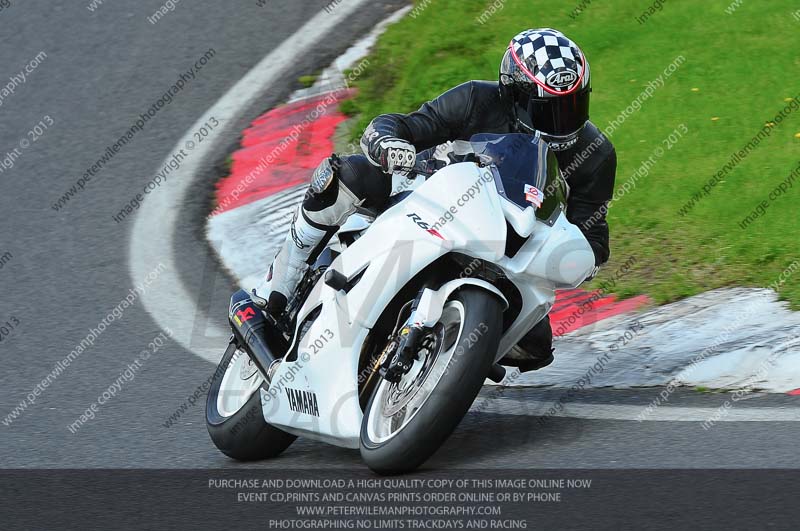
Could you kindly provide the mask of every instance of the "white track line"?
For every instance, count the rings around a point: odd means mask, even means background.
[[[183,347],[209,362],[217,363],[222,354],[228,334],[227,330],[214,325],[201,326],[205,338],[219,338],[219,344],[212,347],[192,345],[192,336],[195,321],[209,323],[202,310],[198,311],[195,298],[182,283],[176,266],[178,259],[174,256],[173,241],[180,206],[201,170],[211,163],[210,156],[217,141],[228,140],[239,132],[230,129],[252,103],[293,64],[298,50],[307,50],[324,41],[325,36],[368,0],[342,0],[331,13],[321,11],[272,52],[264,58],[198,119],[177,143],[160,167],[165,164],[191,140],[194,132],[213,116],[222,124],[211,132],[205,141],[197,145],[180,168],[171,174],[168,181],[148,197],[139,210],[132,229],[129,251],[129,268],[132,279],[137,283],[160,262],[168,268],[161,276],[158,290],[151,290],[141,297],[145,308],[159,326],[171,329],[173,336]]]
[[[556,401],[529,401],[478,397],[472,407],[470,412],[506,415],[530,416],[534,417],[547,416],[587,419],[637,421],[645,410],[645,406],[584,403],[573,402],[564,404],[564,409],[549,415],[549,411],[556,405]],[[725,411],[718,408],[696,407],[680,407],[662,406],[656,408],[645,417],[643,421],[678,422],[704,422],[712,418],[715,422],[800,422],[800,408],[733,407]]]

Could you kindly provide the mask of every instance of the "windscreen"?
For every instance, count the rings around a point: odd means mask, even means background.
[[[523,209],[532,206],[536,209],[536,215],[541,219],[549,219],[555,210],[565,203],[565,188],[559,173],[557,161],[554,154],[543,140],[536,136],[524,134],[478,134],[469,139],[474,152],[483,159],[484,164],[494,164],[497,169],[498,191],[509,200]]]

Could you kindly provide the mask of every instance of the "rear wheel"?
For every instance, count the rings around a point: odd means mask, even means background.
[[[360,442],[362,458],[371,469],[382,474],[394,474],[414,470],[434,454],[462,419],[477,395],[493,363],[498,347],[502,326],[502,308],[497,296],[479,288],[467,286],[453,293],[446,303],[440,320],[422,341],[422,346],[411,369],[396,384],[382,379],[376,386],[366,408],[362,424]]]
[[[297,438],[269,424],[264,420],[259,390],[265,385],[261,375],[246,353],[231,341],[215,373],[207,396],[206,407],[206,417],[207,427],[212,440],[218,449],[228,456],[242,461],[270,458],[279,455]]]

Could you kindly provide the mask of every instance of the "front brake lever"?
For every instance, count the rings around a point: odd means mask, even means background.
[[[438,171],[448,165],[443,161],[435,159],[428,159],[424,160],[418,161],[412,171],[414,174],[422,176],[426,178],[432,176],[437,171]]]
[[[457,154],[453,152],[448,153],[448,157],[452,163],[471,162],[481,165],[481,160],[477,154],[473,152],[465,153],[461,154]]]

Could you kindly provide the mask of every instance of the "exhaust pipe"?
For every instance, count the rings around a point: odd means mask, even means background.
[[[277,361],[266,341],[267,320],[261,310],[253,301],[250,295],[245,290],[239,290],[232,295],[229,310],[229,321],[235,335],[269,385],[271,378],[271,367]]]

